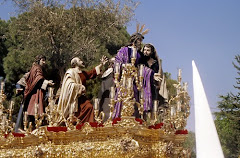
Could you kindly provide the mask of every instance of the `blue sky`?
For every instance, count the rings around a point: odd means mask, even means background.
[[[235,55],[239,54],[240,50],[240,0],[203,0],[199,1],[187,0],[142,0],[135,13],[135,19],[127,25],[129,34],[136,32],[136,23],[145,24],[150,31],[145,37],[143,43],[152,43],[155,47],[160,57],[163,61],[163,67],[164,71],[171,73],[173,79],[177,79],[177,69],[181,68],[183,72],[182,75],[182,80],[189,83],[189,95],[193,98],[192,77],[192,60],[194,60],[198,68],[205,90],[208,101],[212,111],[216,111],[217,102],[220,101],[218,97],[220,95],[224,95],[230,92],[236,93],[236,91],[233,87],[236,83],[237,72],[232,63],[234,60]],[[6,20],[15,15],[12,6],[7,3],[0,5],[0,18]],[[193,99],[191,100],[191,115],[190,115],[187,127],[190,130],[194,130],[193,111]]]

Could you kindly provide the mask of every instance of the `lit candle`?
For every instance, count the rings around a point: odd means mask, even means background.
[[[123,87],[125,87],[126,83],[126,76],[123,76]]]
[[[139,74],[142,78],[143,74],[143,65],[141,64],[140,67]]]
[[[99,110],[99,99],[97,98],[95,98],[94,103],[94,108],[95,110]]]
[[[50,99],[53,95],[53,88],[51,87],[49,87],[49,97]]]
[[[27,122],[27,112],[24,112],[24,121]]]
[[[119,63],[116,63],[115,66],[115,73],[119,73],[119,69],[120,69]]]
[[[130,78],[132,77],[128,78],[128,86],[127,86],[130,90],[131,88],[133,83],[132,82],[132,78]]]
[[[183,90],[186,91],[187,91],[188,84],[189,83],[185,82],[183,84]]]
[[[14,104],[13,100],[12,102],[11,100],[9,110],[13,110]]]
[[[110,98],[113,99],[115,95],[115,87],[111,87],[111,89]]]
[[[181,105],[179,100],[177,103],[177,111],[180,112],[181,110]]]
[[[137,52],[137,51],[136,47],[133,47],[132,50],[132,58],[136,58]]]
[[[154,100],[154,105],[153,112],[157,112],[158,106],[158,100]]]
[[[1,93],[3,93],[4,84],[5,84],[3,80],[1,83]]]
[[[182,70],[180,69],[178,69],[178,77],[181,77]]]
[[[144,90],[142,89],[140,93],[140,99],[143,99],[144,97]]]
[[[172,105],[171,110],[171,116],[174,116],[175,112],[175,109]]]
[[[54,101],[52,100],[50,100],[49,109],[51,113],[53,111]]]
[[[4,87],[4,81],[2,81],[1,84],[1,89],[5,88]]]

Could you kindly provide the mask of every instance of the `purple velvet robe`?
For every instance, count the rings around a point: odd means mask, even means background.
[[[144,78],[143,84],[144,94],[144,101],[145,99],[144,106],[144,111],[146,111],[150,109],[152,109],[152,103],[151,84],[151,79],[153,75],[153,71],[150,68],[144,67],[144,74],[143,72]],[[118,64],[119,62],[120,68],[121,71],[122,64],[131,63],[132,51],[132,49],[128,47],[122,47],[117,54],[115,58],[115,66],[117,62]],[[113,114],[113,118],[121,117],[120,116],[120,115],[122,104],[121,102],[117,102],[115,105],[115,108]],[[134,98],[135,98],[138,103],[139,101],[139,93],[137,89],[135,82],[133,85],[134,94]],[[139,63],[141,56],[139,52],[137,52],[136,63],[135,61],[135,65],[136,67]],[[115,100],[116,100],[119,93],[119,87],[116,91]]]

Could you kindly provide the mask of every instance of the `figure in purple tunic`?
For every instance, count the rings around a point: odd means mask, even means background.
[[[159,58],[155,49],[153,45],[151,44],[146,44],[143,46],[142,53],[143,51],[143,56],[141,57],[140,64],[143,64],[145,72],[144,77],[145,82],[151,82],[150,87],[146,86],[144,86],[145,95],[144,96],[145,103],[144,104],[148,105],[150,104],[151,105],[147,107],[151,107],[153,106],[152,104],[153,100],[157,100],[158,102],[158,106],[162,106],[162,105],[167,103],[168,99],[168,92],[166,88],[166,82],[163,72],[160,58]],[[151,95],[149,95],[145,92],[149,92],[149,87],[151,90]],[[152,111],[151,110],[151,108],[147,109],[144,110]],[[146,107],[148,106],[143,106]],[[150,81],[149,79],[150,77]]]
[[[135,58],[136,56],[135,66],[138,66],[143,55],[140,51],[141,49],[142,39],[143,41],[144,37],[143,35],[139,33],[136,33],[131,36],[129,45],[126,46],[121,48],[117,54],[115,58],[115,66],[117,63],[120,67],[120,71],[121,69],[123,64],[131,63],[131,59],[134,53],[133,52],[134,49],[138,50],[137,51]],[[150,78],[150,74],[147,74],[151,71],[146,69],[144,69],[144,75],[149,77],[146,77],[146,80],[144,80],[144,86],[149,87],[149,89],[146,89],[144,88],[145,93],[151,98]],[[113,118],[115,118],[120,117],[122,104],[121,102],[117,102],[115,105],[115,108],[113,114]],[[139,102],[139,93],[135,84],[133,82],[134,97],[137,102]],[[139,117],[139,113],[136,104],[135,107],[134,117]],[[144,104],[144,110],[147,109],[151,108],[151,102],[147,104]],[[116,92],[117,94],[119,93],[119,89],[117,89]],[[116,98],[118,95],[115,95]]]

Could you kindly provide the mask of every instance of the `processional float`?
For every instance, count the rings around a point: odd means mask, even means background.
[[[94,104],[94,113],[96,122],[80,124],[78,120],[74,125],[72,120],[75,119],[71,112],[69,118],[64,120],[66,126],[55,126],[57,118],[62,116],[61,112],[57,110],[53,96],[53,89],[49,88],[49,104],[46,108],[44,114],[39,116],[37,110],[37,105],[35,105],[35,119],[36,129],[32,131],[32,124],[27,121],[27,113],[24,114],[24,133],[14,133],[14,124],[12,121],[13,101],[8,108],[4,108],[3,103],[5,97],[3,89],[4,83],[1,84],[0,103],[0,130],[1,134],[0,139],[0,157],[143,157],[176,158],[181,157],[188,158],[191,151],[183,147],[183,143],[187,137],[188,132],[185,128],[190,109],[189,104],[190,99],[187,92],[187,83],[181,84],[181,70],[179,70],[178,79],[178,84],[174,85],[177,92],[176,96],[169,99],[168,103],[168,107],[162,107],[158,108],[157,101],[154,101],[153,111],[149,117],[149,121],[142,120],[143,112],[143,104],[144,102],[142,90],[143,78],[142,72],[143,66],[136,67],[134,65],[136,58],[132,57],[131,63],[120,65],[116,65],[116,70],[114,75],[116,87],[111,87],[110,112],[110,116],[106,122],[102,122],[104,115],[103,111],[100,113],[97,98]],[[117,118],[113,119],[114,106],[117,102],[122,102],[121,118]],[[140,93],[140,98],[138,103],[134,97],[133,84],[136,85]],[[137,105],[141,118],[137,118],[133,117],[134,108],[134,104]],[[49,125],[41,126],[44,117],[47,121]],[[115,93],[117,91],[122,93]],[[120,72],[120,66],[122,71]]]

